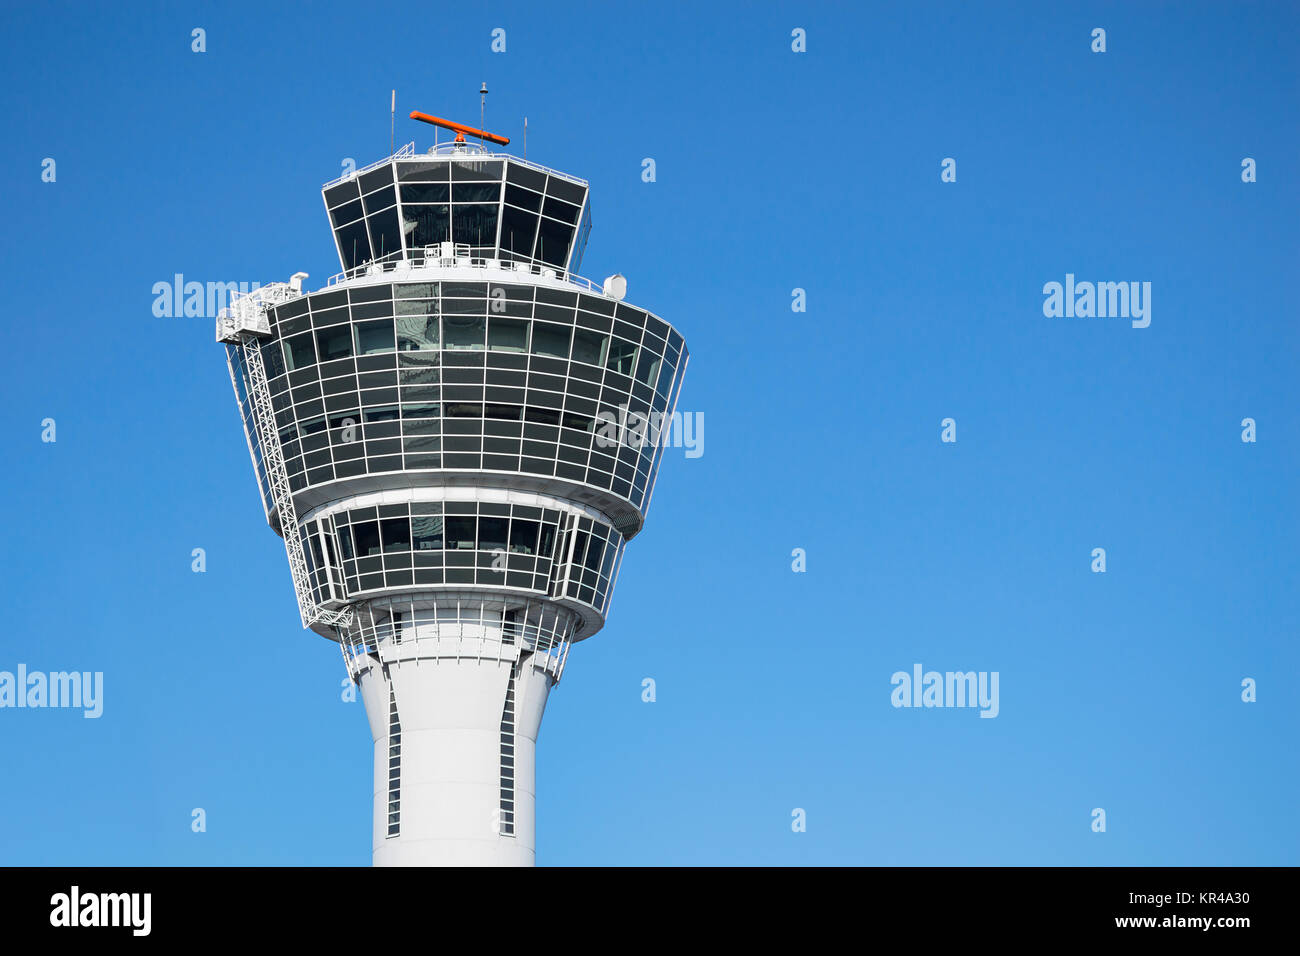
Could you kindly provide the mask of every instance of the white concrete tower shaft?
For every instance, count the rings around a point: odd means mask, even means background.
[[[378,651],[358,657],[355,670],[369,722],[374,748],[373,862],[377,866],[531,866],[535,863],[536,746],[544,709],[561,663],[560,658],[519,645],[511,636],[476,615],[472,623],[446,620],[397,628],[401,641],[380,641]]]

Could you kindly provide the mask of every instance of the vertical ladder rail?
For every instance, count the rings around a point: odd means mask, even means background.
[[[254,426],[256,430],[271,499],[278,517],[303,628],[319,623],[335,628],[341,639],[352,618],[352,608],[332,611],[317,604],[312,590],[302,538],[277,427],[262,351],[263,339],[269,336],[269,327],[263,322],[250,322],[249,312],[264,313],[269,305],[290,297],[289,288],[276,283],[244,296],[233,296],[229,316],[237,321],[237,343],[246,376]]]

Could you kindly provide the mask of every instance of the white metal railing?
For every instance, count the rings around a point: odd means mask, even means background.
[[[533,262],[513,261],[470,256],[468,244],[457,244],[458,250],[452,257],[441,254],[396,258],[396,253],[382,259],[371,261],[332,276],[327,281],[327,286],[332,286],[358,278],[425,268],[468,268],[529,275],[544,278],[549,278],[575,285],[587,291],[603,295],[603,285],[574,273]]]

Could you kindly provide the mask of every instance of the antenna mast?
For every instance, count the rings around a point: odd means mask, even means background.
[[[483,129],[485,125],[485,102],[488,91],[485,80],[481,85],[480,93],[481,97],[480,122],[480,129]]]
[[[390,111],[390,156],[394,152],[395,146],[395,88],[392,92]]]

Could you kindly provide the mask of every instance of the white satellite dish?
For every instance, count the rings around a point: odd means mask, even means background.
[[[621,301],[625,298],[627,291],[627,280],[622,274],[615,274],[605,279],[603,285],[603,294],[608,297]]]

